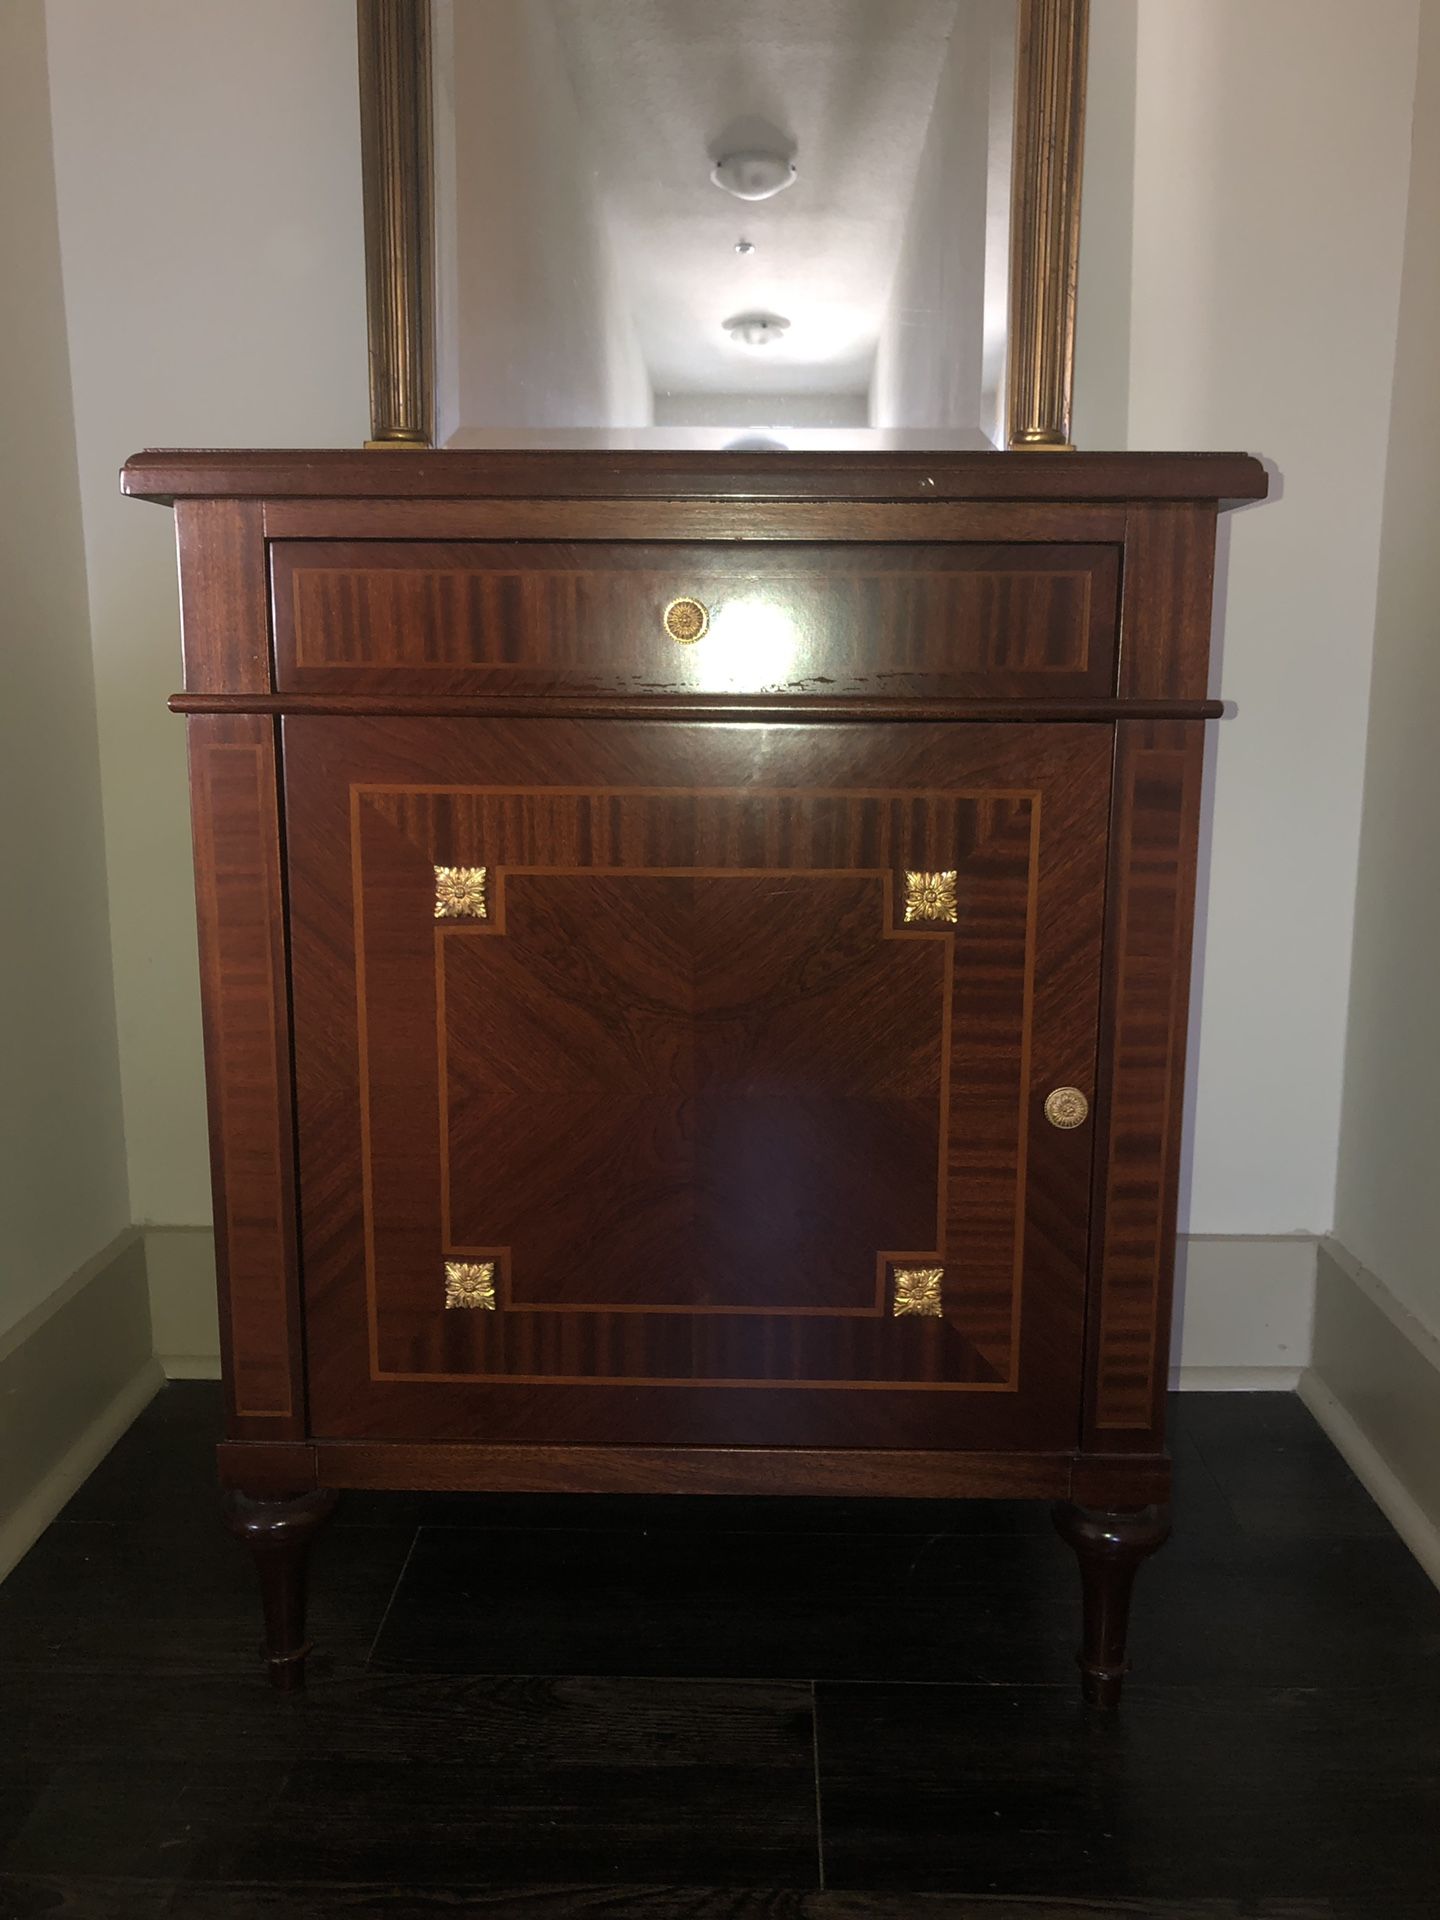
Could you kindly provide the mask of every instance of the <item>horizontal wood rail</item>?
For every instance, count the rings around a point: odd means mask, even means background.
[[[1121,720],[1214,720],[1226,713],[1223,701],[1178,699],[1026,700],[833,699],[802,695],[712,696],[503,695],[425,696],[343,694],[196,692],[171,695],[170,710],[184,715],[350,716],[360,718],[556,718],[778,722],[811,721],[1111,722]]]
[[[998,453],[990,451],[765,452],[592,448],[405,452],[399,459],[361,450],[145,450],[127,461],[121,473],[122,493],[168,504],[182,498],[392,500],[530,498],[880,500],[1002,500],[1062,503],[1204,501],[1232,504],[1265,497],[1269,479],[1263,463],[1244,453]]]
[[[296,1493],[317,1485],[342,1490],[377,1489],[401,1485],[418,1490],[548,1493],[572,1492],[938,1498],[1073,1498],[1097,1504],[1122,1499],[1127,1504],[1168,1498],[1172,1465],[1167,1454],[1114,1456],[1049,1453],[696,1446],[512,1445],[459,1442],[319,1441],[289,1443],[221,1442],[218,1452],[221,1482],[261,1493]]]

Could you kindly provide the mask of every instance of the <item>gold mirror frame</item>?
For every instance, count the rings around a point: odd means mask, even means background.
[[[1070,441],[1089,0],[1018,0],[1007,376],[1008,446],[1013,450],[1072,450]],[[435,416],[434,368],[433,225],[429,0],[357,0],[372,448],[430,447],[433,443]]]

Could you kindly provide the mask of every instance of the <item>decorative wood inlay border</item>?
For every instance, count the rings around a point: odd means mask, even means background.
[[[649,566],[617,564],[613,547],[597,548],[591,566],[577,565],[572,543],[523,555],[491,541],[483,565],[419,548],[405,564],[365,564],[343,554],[328,564],[309,554],[298,564],[288,545],[277,558],[277,595],[288,579],[290,601],[277,603],[278,687],[283,691],[318,691],[298,683],[298,675],[355,677],[357,673],[521,673],[578,663],[563,651],[557,663],[547,649],[579,646],[589,682],[624,662],[607,658],[612,644],[645,601],[661,600],[659,625],[670,642],[689,646],[701,641],[729,602],[748,600],[762,580],[767,599],[805,621],[818,599],[832,624],[858,615],[870,621],[865,643],[888,665],[893,620],[904,617],[921,631],[951,623],[950,647],[997,650],[1000,637],[984,604],[993,595],[1012,611],[1024,593],[1072,650],[1067,658],[970,659],[965,666],[972,675],[1029,682],[1059,675],[1073,681],[1107,662],[1091,657],[1097,641],[1110,656],[1114,641],[1113,575],[1101,576],[1109,613],[1095,628],[1095,562],[1072,569],[961,564],[966,545],[935,544],[936,560],[922,571],[858,563],[828,573],[785,548],[749,557],[749,574],[686,545],[675,559],[656,547]],[[698,572],[715,611],[691,594],[667,600],[678,577]],[[1070,698],[1104,698],[1110,689],[1103,684],[1071,690]],[[905,609],[882,621],[885,591]],[[934,673],[944,659],[915,665],[916,673]],[[1025,686],[1005,689],[1010,697],[1026,698]],[[1061,595],[1067,588],[1074,603],[1067,611]],[[971,605],[954,603],[968,588]]]
[[[1120,730],[1112,837],[1111,996],[1102,1016],[1101,1071],[1108,1088],[1108,1156],[1093,1241],[1098,1274],[1093,1403],[1093,1428],[1108,1435],[1131,1434],[1148,1445],[1160,1425],[1168,1330],[1162,1313],[1174,1260],[1195,857],[1204,738],[1199,728],[1157,726]]]
[[[1018,505],[998,500],[825,500],[626,498],[545,500],[504,498],[491,486],[485,499],[427,499],[417,536],[428,539],[561,539],[568,542],[649,539],[842,542],[906,539],[941,542],[1088,543],[1120,544],[1125,537],[1125,505]],[[279,498],[263,502],[265,539],[363,539],[394,533],[394,505],[389,500]],[[465,456],[447,452],[446,463]]]
[[[932,799],[947,803],[1026,803],[1021,841],[1027,849],[1028,879],[1024,939],[1024,1024],[1032,1019],[1038,904],[1040,795],[1030,788],[948,789],[932,794],[886,789],[757,789],[752,787],[691,789],[634,787],[549,787],[534,789],[410,783],[351,787],[352,870],[360,1018],[357,1036],[360,1069],[367,1306],[371,1341],[371,1377],[377,1381],[673,1387],[703,1384],[697,1379],[640,1375],[496,1374],[390,1371],[380,1367],[377,1319],[374,1202],[371,1159],[364,973],[364,878],[361,866],[360,810],[367,798],[425,796],[508,798],[520,801],[572,804],[599,799],[685,801],[688,805],[735,800],[779,800],[810,807],[818,803]],[[995,1377],[960,1381],[916,1380],[813,1380],[704,1377],[705,1387],[945,1392],[1016,1391],[1026,1208],[1024,1172],[1029,1128],[1030,1080],[1028,1036],[1022,1050],[1018,1089],[1019,1171],[1013,1202],[1013,1254],[1006,1284],[1004,1357],[996,1361],[983,1346],[976,1345],[976,1356],[996,1369]],[[572,871],[546,867],[523,867],[503,863],[491,867],[490,917],[483,923],[436,925],[437,1015],[443,1023],[443,951],[446,940],[505,933],[505,878],[511,876]],[[895,1263],[943,1253],[943,1214],[935,1250],[884,1251],[877,1261],[877,1303],[863,1311],[866,1318],[885,1314],[886,1269]],[[943,940],[948,950],[952,938],[939,927],[909,929],[894,923],[893,908],[887,908],[885,938]],[[573,870],[617,875],[632,871],[659,877],[660,869],[613,866],[599,849],[594,867]],[[732,877],[743,869],[690,867],[673,870],[689,877]],[[948,1210],[949,1145],[941,1140],[941,1208]],[[445,1251],[456,1257],[495,1252],[456,1245],[450,1238],[448,1216],[444,1225]],[[573,834],[557,820],[542,831],[559,844],[574,844]],[[504,1295],[507,1311],[521,1311],[512,1305],[503,1260],[497,1265],[497,1292]],[[944,1047],[945,1107],[949,1114],[949,1039]],[[894,870],[878,869],[888,903]],[[822,870],[854,879],[864,870],[848,867]],[[445,1102],[442,1047],[439,1097]],[[801,866],[784,870],[802,874],[823,871]],[[947,970],[947,1002],[953,979],[953,960]],[[582,1311],[556,1302],[554,1312]],[[706,838],[697,821],[697,846]],[[769,875],[778,870],[767,867],[754,870]],[[843,1317],[821,1308],[824,1317]],[[947,1003],[946,1034],[951,1030]]]

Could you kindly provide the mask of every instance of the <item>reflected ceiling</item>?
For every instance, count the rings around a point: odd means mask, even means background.
[[[958,0],[631,0],[621,7],[590,0],[553,0],[555,17],[627,302],[657,397],[732,391],[863,395],[865,390]],[[795,155],[796,184],[769,200],[747,204],[712,184],[709,167],[729,150],[771,143]],[[748,313],[776,313],[792,323],[783,335],[758,348],[730,339],[723,322]],[[735,252],[741,239],[753,242],[753,253]]]

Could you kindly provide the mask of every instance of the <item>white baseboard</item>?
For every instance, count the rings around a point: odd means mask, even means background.
[[[144,1231],[154,1352],[169,1379],[220,1379],[220,1356],[213,1231],[208,1227],[148,1226]]]
[[[223,1377],[219,1353],[214,1354],[157,1356],[157,1363],[161,1366],[165,1379],[181,1381],[218,1381]]]
[[[1299,1384],[1299,1394],[1430,1577],[1440,1587],[1440,1338],[1417,1319],[1376,1274],[1366,1269],[1338,1242],[1328,1239],[1320,1245],[1313,1361]]]
[[[159,1362],[152,1358],[145,1361],[18,1505],[0,1519],[0,1580],[4,1579],[61,1511],[69,1499],[95,1469],[166,1382]]]
[[[1317,1244],[1315,1236],[1230,1236],[1190,1235],[1181,1238],[1177,1254],[1175,1311],[1171,1358],[1171,1385],[1186,1390],[1233,1391],[1293,1391],[1311,1356],[1315,1303]]]
[[[1293,1367],[1223,1367],[1187,1366],[1182,1364],[1172,1375],[1172,1385],[1182,1391],[1225,1392],[1295,1392],[1302,1377],[1301,1369]]]
[[[5,1337],[0,1346],[0,1578],[7,1574],[163,1383],[163,1373],[153,1356],[144,1249],[141,1234],[128,1228]]]
[[[1306,1373],[1299,1382],[1299,1395],[1435,1585],[1440,1588],[1440,1524],[1421,1504],[1356,1419],[1314,1370]]]

